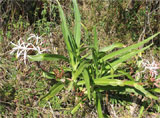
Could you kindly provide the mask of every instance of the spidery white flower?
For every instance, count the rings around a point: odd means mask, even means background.
[[[156,78],[157,77],[159,73],[158,74],[158,69],[160,69],[160,64],[155,61],[153,55],[152,58],[152,62],[147,61],[149,60],[143,59],[142,58],[142,63],[141,63],[143,68],[145,69],[142,71],[143,73],[147,71],[145,70],[149,70],[150,73],[152,78]]]
[[[41,49],[43,48],[39,47],[40,46],[44,43],[39,40],[42,40],[41,37],[37,36],[39,35],[31,34],[29,38],[26,40],[29,42],[24,42],[21,38],[19,39],[18,44],[16,44],[12,42],[11,43],[14,47],[10,53],[10,54],[14,54],[12,53],[17,52],[16,57],[19,58],[21,56],[23,56],[24,63],[26,64],[27,54],[28,51],[34,51],[38,53],[39,54],[41,54],[45,51],[50,51],[46,49]],[[28,41],[32,39],[36,39],[36,43],[35,45],[32,43]]]

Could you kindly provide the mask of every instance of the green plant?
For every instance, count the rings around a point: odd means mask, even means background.
[[[55,26],[56,22],[56,9],[57,9],[55,5],[49,1],[43,1],[43,5],[42,10],[40,14],[41,18],[40,17],[37,21],[36,20],[34,24],[35,30],[35,32],[39,33],[41,35],[49,35],[49,34],[52,30],[53,26]],[[39,8],[38,6],[34,14],[36,17],[39,17],[39,13],[38,13],[40,9]]]
[[[146,87],[137,82],[126,72],[119,68],[124,68],[120,65],[132,57],[150,47],[152,44],[141,49],[137,48],[148,42],[158,35],[160,32],[150,37],[143,41],[133,45],[126,47],[120,43],[116,43],[110,46],[99,49],[98,43],[98,39],[96,29],[94,26],[94,40],[92,45],[85,47],[81,43],[81,19],[76,0],[73,0],[74,11],[75,21],[74,34],[69,29],[63,11],[60,4],[57,0],[61,21],[61,27],[69,57],[69,58],[65,57],[61,55],[53,54],[43,54],[32,56],[27,56],[33,61],[51,61],[57,59],[62,59],[69,62],[70,66],[66,70],[71,72],[71,78],[57,79],[56,77],[56,73],[51,73],[44,71],[44,74],[50,79],[55,79],[56,83],[52,86],[49,93],[44,96],[41,100],[44,101],[48,101],[66,86],[68,91],[75,90],[79,90],[81,94],[78,103],[71,112],[73,115],[77,111],[87,98],[91,101],[93,100],[96,106],[99,118],[103,118],[103,111],[101,105],[103,91],[113,90],[127,92],[134,92],[142,95],[152,99],[158,100],[158,97],[150,93],[151,89],[148,87],[146,91]],[[116,48],[123,48],[116,51],[113,50]],[[82,55],[82,52],[88,52],[84,55]],[[128,79],[124,79],[125,75]]]

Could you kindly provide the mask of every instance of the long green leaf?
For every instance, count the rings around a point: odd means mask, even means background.
[[[134,44],[130,46],[119,50],[111,53],[105,56],[100,59],[101,63],[103,61],[105,61],[119,55],[121,55],[130,51],[133,49],[135,49],[139,47],[148,42],[158,35],[160,34],[160,32],[157,33],[150,37],[136,44]]]
[[[142,118],[144,110],[144,102],[141,106],[141,109],[140,107],[138,118]]]
[[[75,21],[74,34],[75,41],[76,43],[78,48],[80,48],[81,32],[81,22],[80,13],[78,8],[77,1],[75,0],[73,0],[74,10]]]
[[[107,77],[107,79],[111,78],[120,77],[126,74],[111,74],[113,75],[109,75],[101,77],[101,79],[106,79]],[[100,78],[95,78],[98,79]]]
[[[99,92],[97,92],[96,99],[96,106],[98,114],[98,116],[99,118],[103,118],[103,116],[101,104],[101,96]]]
[[[71,46],[73,46],[72,42],[73,44],[73,39],[71,38],[69,30],[67,25],[65,16],[61,6],[59,2],[58,1],[58,0],[57,1],[59,10],[61,21],[61,27],[64,38],[65,44],[66,44],[70,59],[70,62],[73,67],[74,63],[74,59],[72,51],[73,53],[75,50],[75,48]]]
[[[107,75],[105,79],[105,77],[96,79],[94,81],[95,85],[106,86],[110,85],[113,86],[130,86],[135,88],[144,94],[146,97],[157,100],[158,98],[157,97],[153,95],[149,92],[142,87],[144,86],[142,86],[137,83],[133,81],[126,81],[115,79],[108,79],[108,77]]]
[[[80,107],[80,105],[84,102],[80,101],[73,109],[71,112],[71,114],[73,114],[78,111],[78,110]]]
[[[57,60],[62,59],[66,61],[69,61],[68,58],[64,57],[63,55],[53,54],[48,54],[44,53],[44,54],[35,55],[31,56],[31,55],[28,56],[31,61],[53,61]]]
[[[116,48],[120,48],[124,47],[124,44],[120,43],[115,43],[109,46],[105,47],[104,47],[99,50],[100,52],[104,52],[111,51]]]
[[[151,45],[148,46],[139,50],[136,50],[129,53],[125,55],[124,55],[115,61],[111,63],[109,64],[111,65],[107,65],[106,67],[108,70],[108,68],[116,66],[117,67],[118,66],[123,62],[134,56],[140,52],[144,51],[145,50],[151,46]]]
[[[104,86],[96,87],[95,90],[98,91],[102,92],[107,91],[114,91],[123,92],[124,93],[125,91],[126,95],[128,93],[134,93],[134,95],[139,95],[137,94],[141,95],[145,95],[141,92],[139,90],[138,92],[136,88],[129,86],[116,86],[106,85],[108,86]]]
[[[95,75],[96,75],[97,78],[99,74],[98,65],[98,57],[97,56],[98,54],[95,49],[92,49],[92,54],[94,65],[96,71]]]
[[[90,86],[90,80],[88,72],[85,68],[82,74],[85,81],[85,83],[87,90],[87,94],[90,101],[91,96],[90,91],[91,84]]]
[[[108,79],[113,77],[111,76],[108,77],[107,75],[106,77],[100,78],[94,80],[95,85],[108,86],[106,85],[117,86],[124,86],[124,82],[122,80],[112,79]],[[114,75],[114,77],[115,77],[115,76]]]
[[[160,93],[160,88],[155,88],[151,89],[148,89],[149,91],[157,93]]]
[[[60,91],[63,89],[64,85],[63,83],[59,82],[58,83],[53,85],[50,90],[48,94],[46,94],[42,99],[41,97],[41,101],[47,101],[53,97]]]
[[[157,99],[159,98],[153,95],[142,87],[142,86],[136,83],[135,82],[133,86],[136,88],[136,89],[140,91],[147,97],[151,99],[159,100]],[[127,85],[127,84],[126,83],[126,85]]]
[[[48,79],[55,79],[56,78],[54,74],[49,72],[43,72],[43,76]]]
[[[96,28],[95,26],[93,30],[94,32],[94,48],[96,51],[97,54],[98,52],[98,47],[99,43],[98,45],[98,39],[96,29]]]
[[[58,1],[59,0],[57,0],[58,4],[59,12],[60,12],[61,24],[63,26],[61,26],[64,38],[65,42],[67,46],[68,50],[72,51],[72,48],[70,44],[69,45],[69,41],[68,41],[70,36],[68,28],[66,21],[66,19],[64,13],[60,4]]]

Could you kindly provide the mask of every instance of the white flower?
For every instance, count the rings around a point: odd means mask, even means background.
[[[10,53],[11,54],[15,53],[13,52],[17,52],[17,53],[16,57],[19,58],[21,56],[23,56],[24,63],[26,64],[27,54],[28,51],[34,51],[38,53],[39,54],[41,54],[45,51],[50,51],[46,49],[41,49],[43,48],[39,47],[40,44],[40,46],[44,43],[38,40],[42,40],[40,39],[42,38],[37,36],[39,35],[31,34],[29,38],[27,40],[28,42],[27,43],[25,42],[20,38],[18,42],[18,44],[16,44],[12,42],[11,43],[14,47]],[[34,44],[28,41],[31,39],[36,39],[36,43],[34,46]]]
[[[28,40],[35,38],[36,40],[36,45],[38,45],[38,44],[41,45],[44,43],[42,42],[39,44],[39,40],[43,40],[42,39],[41,35],[39,38],[39,36],[34,34],[30,34],[30,37],[26,40],[30,41]]]
[[[155,61],[153,55],[152,58],[152,62],[147,61],[149,60],[143,59],[142,58],[142,63],[141,63],[143,68],[145,69],[142,71],[143,73],[147,71],[145,70],[149,70],[150,73],[152,78],[156,78],[158,75],[158,69],[160,69],[160,64]]]

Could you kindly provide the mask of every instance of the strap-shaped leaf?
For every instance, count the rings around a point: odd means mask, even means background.
[[[142,118],[145,108],[145,104],[144,103],[141,105],[141,109],[140,107],[138,118]]]
[[[74,50],[76,49],[72,46],[74,45],[73,42],[74,41],[71,36],[70,33],[69,29],[68,28],[65,16],[62,8],[59,2],[58,1],[58,0],[57,1],[59,10],[61,21],[61,27],[64,39],[65,43],[67,47],[67,50],[69,54],[70,60],[72,65],[74,65],[74,57],[72,52],[76,51]]]
[[[71,114],[75,114],[75,112],[77,112],[80,107],[80,105],[84,102],[80,101],[73,109],[71,112]]]
[[[106,86],[96,87],[95,90],[96,91],[102,92],[107,91],[114,91],[123,92],[124,93],[125,91],[126,95],[128,93],[134,93],[136,95],[140,94],[141,95],[145,95],[141,92],[139,90],[138,92],[136,88],[129,86],[114,86],[108,85]]]
[[[155,88],[151,89],[147,89],[150,91],[156,93],[160,93],[160,88]]]
[[[35,55],[31,56],[31,55],[28,56],[31,61],[53,61],[57,60],[62,59],[66,61],[68,61],[68,58],[64,57],[63,55],[53,54],[48,54],[44,53],[44,54]]]
[[[128,53],[129,54],[124,55],[115,61],[111,63],[109,63],[111,64],[106,66],[107,69],[111,67],[115,68],[114,67],[114,66],[118,67],[121,63],[125,61],[134,56],[140,52],[144,51],[145,50],[151,46],[150,44],[149,46],[142,48],[143,49],[133,51]]]
[[[77,1],[75,0],[73,0],[74,10],[75,21],[74,34],[74,38],[78,48],[80,48],[81,32],[81,22],[80,13],[78,8]]]
[[[160,32],[157,33],[150,37],[136,44],[134,44],[125,48],[119,50],[111,53],[105,56],[100,59],[101,63],[103,61],[105,61],[119,55],[121,55],[130,51],[134,49],[136,49],[144,44],[148,42],[158,35],[160,34]]]
[[[130,86],[135,88],[141,92],[147,97],[153,99],[158,100],[158,98],[157,97],[153,95],[149,92],[142,87],[144,86],[142,86],[137,83],[133,81],[126,81],[115,79],[108,79],[108,76],[101,78],[99,78],[94,80],[95,85],[106,86],[110,85],[111,86]]]
[[[99,118],[103,118],[103,116],[101,104],[101,98],[102,100],[101,95],[98,91],[97,93],[96,98],[96,106],[98,114],[98,116]]]
[[[135,82],[133,86],[140,91],[147,97],[151,99],[159,100],[157,99],[159,98],[153,95],[148,91],[143,88],[144,87],[136,83]],[[127,81],[125,84],[127,85]]]
[[[87,90],[87,94],[90,101],[91,96],[90,92],[91,94],[90,89],[91,85],[90,84],[90,78],[87,70],[85,68],[82,74],[85,81],[85,83]]]
[[[118,77],[121,75],[115,75],[113,76],[107,76],[100,78],[94,80],[95,85],[108,86],[106,85],[117,86],[124,86],[124,82],[120,80],[116,79],[108,79],[114,77]]]
[[[64,85],[63,83],[59,82],[55,84],[51,87],[51,88],[48,94],[46,94],[42,99],[41,97],[41,101],[47,101],[53,97],[60,91],[63,89]]]
[[[104,52],[111,51],[116,48],[120,48],[124,47],[124,44],[120,43],[115,43],[109,46],[105,47],[104,47],[99,50],[100,52]]]
[[[55,79],[56,78],[54,74],[52,73],[43,71],[43,76],[48,79]]]
[[[95,26],[93,30],[94,32],[94,46],[93,44],[95,51],[96,49],[96,53],[98,53],[98,44],[99,46],[98,39],[96,29],[96,28]]]

